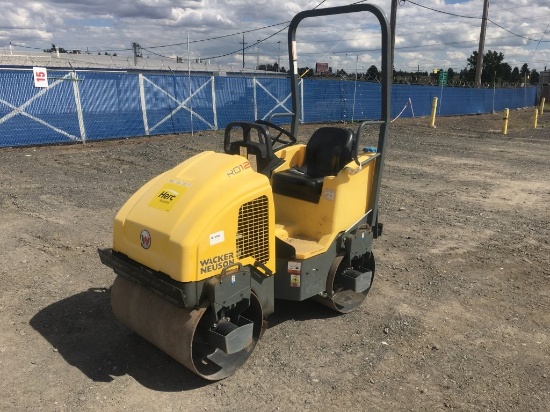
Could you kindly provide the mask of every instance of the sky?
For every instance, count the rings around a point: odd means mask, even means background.
[[[0,0],[0,45],[4,45],[1,53],[31,53],[50,48],[52,44],[71,50],[87,51],[94,54],[115,53],[119,56],[133,56],[131,43],[138,43],[142,48],[143,57],[170,59],[178,57],[200,59],[209,63],[242,67],[244,34],[245,68],[253,68],[258,64],[281,62],[281,66],[288,67],[287,24],[301,10],[345,5],[351,3],[340,0],[293,1],[239,0],[89,0],[85,1],[67,0]],[[466,67],[468,57],[478,49],[484,0],[398,0],[395,59],[395,70],[416,71],[431,71],[435,68],[459,71]],[[380,68],[380,38],[377,20],[368,13],[305,20],[297,30],[299,67],[314,67],[316,62],[326,62],[334,69],[365,72],[372,64]],[[485,46],[485,51],[503,52],[505,62],[520,69],[524,63],[540,72],[550,65],[550,0],[490,0]],[[389,21],[391,0],[372,0],[387,13]]]

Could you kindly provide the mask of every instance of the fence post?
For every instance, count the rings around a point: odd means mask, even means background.
[[[507,134],[508,128],[509,110],[510,109],[506,108],[504,110],[504,114],[502,130],[502,134],[505,135]]]
[[[216,76],[211,76],[211,83],[212,83],[211,87],[212,99],[213,112],[214,122],[214,130],[218,130],[217,112],[216,101],[215,77]]]
[[[533,123],[533,128],[535,129],[537,128],[537,124],[538,120],[539,111],[536,107],[534,110]]]
[[[144,129],[145,135],[149,136],[149,129],[147,116],[146,105],[143,76],[142,73],[138,73],[140,97],[142,114],[143,119]]]
[[[540,105],[540,109],[539,111],[541,115],[542,115],[544,111],[545,101],[545,97],[542,97],[541,100]]]
[[[257,96],[256,89],[256,84],[257,80],[254,76],[253,78],[253,93],[254,111],[254,120],[258,119]]]
[[[303,123],[305,118],[304,103],[304,79],[301,79],[300,82],[300,91],[301,97],[300,101],[301,107],[301,119],[298,119],[301,120]]]
[[[429,127],[435,128],[435,121],[438,98],[437,97],[433,97],[431,114]]]
[[[73,85],[73,89],[78,120],[79,124],[81,139],[84,144],[86,140],[86,133],[82,107],[80,94],[79,90],[78,79],[75,71],[71,71],[71,78]]]

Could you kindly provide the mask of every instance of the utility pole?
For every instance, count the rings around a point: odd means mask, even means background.
[[[392,71],[392,77],[393,79],[394,61],[395,36],[396,26],[396,18],[397,4],[398,0],[392,0],[391,6],[390,19],[391,41],[391,45],[390,47],[391,51],[391,55],[390,64],[389,66]]]
[[[484,0],[484,5],[482,21],[480,33],[480,36],[478,52],[476,67],[475,80],[475,85],[478,89],[481,85],[481,75],[483,66],[484,48],[487,20],[488,16],[489,0]]]
[[[141,47],[138,43],[132,42],[132,46],[134,57],[134,65],[137,66],[137,59],[138,57],[142,57],[141,52]]]
[[[244,40],[244,35],[243,33],[242,40],[242,67],[244,70],[245,66],[245,44],[247,44]]]
[[[277,71],[280,72],[280,45],[281,41],[278,41],[278,62]]]
[[[257,59],[256,70],[260,69],[259,68],[259,45],[261,40],[257,40]]]

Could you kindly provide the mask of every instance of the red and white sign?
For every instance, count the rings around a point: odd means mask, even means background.
[[[48,87],[48,84],[47,69],[43,67],[33,67],[33,73],[34,83],[35,87],[41,88]]]
[[[317,62],[316,65],[315,74],[319,74],[318,75],[322,74],[329,73],[329,67],[328,63],[321,63]]]

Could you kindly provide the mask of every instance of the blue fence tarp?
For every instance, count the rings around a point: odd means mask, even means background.
[[[0,147],[45,144],[78,141],[124,138],[138,136],[222,129],[231,121],[252,121],[256,119],[268,119],[274,114],[291,114],[290,83],[288,78],[204,76],[192,76],[168,74],[79,71],[49,71],[49,88],[35,88],[32,70],[1,70],[0,75]],[[481,89],[394,84],[392,88],[391,105],[391,117],[430,116],[433,96],[438,98],[438,115],[460,115],[486,113],[535,105],[536,88]],[[301,122],[308,123],[372,120],[380,118],[380,83],[333,80],[303,79],[300,88]],[[290,118],[277,118],[277,122],[290,122]],[[407,104],[412,107],[403,110]]]

